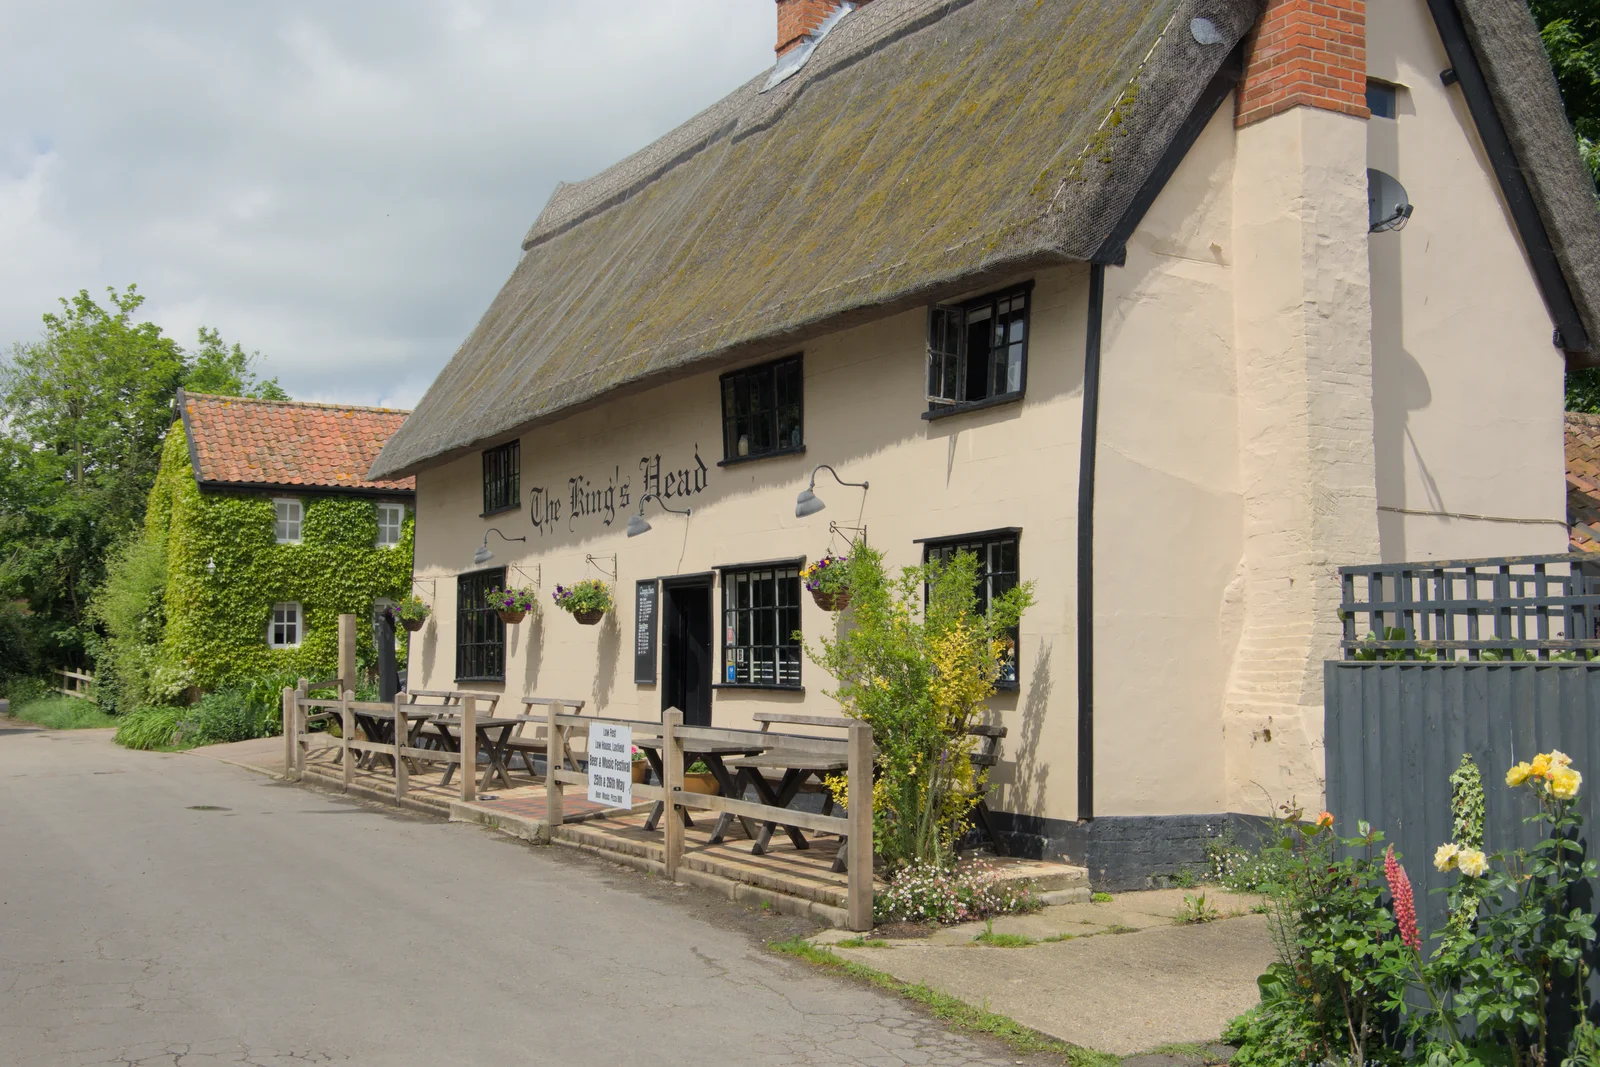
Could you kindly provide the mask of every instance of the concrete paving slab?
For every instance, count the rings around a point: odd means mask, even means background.
[[[894,941],[889,948],[834,949],[841,956],[1008,1016],[1028,1026],[1074,1044],[1127,1056],[1169,1043],[1214,1041],[1228,1022],[1258,1001],[1256,978],[1275,957],[1265,917],[1253,914],[1199,925],[1177,926],[1169,915],[1150,914],[1169,905],[1159,900],[1136,900],[1115,911],[1122,918],[1139,917],[1145,928],[1122,935],[1107,934],[1017,948],[999,948],[947,940]],[[1070,905],[1046,910],[1057,913],[1082,906]]]

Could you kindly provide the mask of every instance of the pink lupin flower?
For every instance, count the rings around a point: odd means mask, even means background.
[[[1391,843],[1386,852],[1384,869],[1394,902],[1394,909],[1402,940],[1409,949],[1420,952],[1421,942],[1416,920],[1413,891],[1406,873],[1394,855],[1394,848]]]

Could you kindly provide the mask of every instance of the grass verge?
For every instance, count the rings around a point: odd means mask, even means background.
[[[11,707],[11,716],[15,719],[29,722],[46,728],[58,730],[113,727],[118,724],[116,718],[101,711],[97,705],[87,700],[61,696],[48,696]]]
[[[1116,1067],[1120,1057],[1075,1046],[1040,1033],[1007,1017],[970,1004],[932,989],[921,983],[908,983],[870,967],[840,957],[829,948],[815,945],[799,937],[769,943],[770,950],[874,986],[922,1005],[938,1018],[959,1030],[986,1035],[1000,1039],[1017,1052],[1057,1054],[1072,1067]]]

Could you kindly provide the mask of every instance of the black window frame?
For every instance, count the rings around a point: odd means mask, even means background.
[[[510,441],[482,452],[483,488],[483,517],[514,510],[520,506],[520,439]]]
[[[455,681],[460,682],[503,682],[505,678],[505,625],[494,608],[487,606],[486,595],[491,589],[504,587],[507,571],[502,567],[461,573],[457,579],[456,658]]]
[[[793,636],[802,630],[802,582],[798,573],[806,562],[804,557],[733,565],[720,568],[721,671],[713,688],[749,689],[803,692],[803,644]],[[772,589],[769,603],[736,604],[741,577],[747,577],[771,574]],[[759,662],[753,653],[770,649],[772,669],[770,679],[754,679],[754,669]],[[750,627],[741,633],[739,612],[751,619]],[[772,613],[763,631],[759,624],[759,613]],[[749,636],[750,641],[730,640],[730,633],[735,638]],[[746,678],[739,678],[741,664],[746,670]],[[792,673],[785,670],[785,662],[792,663]],[[751,653],[746,657],[737,656],[742,652]],[[771,643],[761,639],[770,636]]]
[[[986,612],[992,598],[1006,592],[1020,584],[1020,542],[1022,529],[1012,527],[965,534],[919,539],[915,543],[922,545],[924,564],[932,561],[936,554],[945,554],[944,558],[963,550],[972,550],[979,560],[979,610]],[[1013,643],[1010,678],[1004,676],[995,683],[998,691],[1015,692],[1020,690],[1020,627],[1013,627],[1010,633]],[[996,573],[991,570],[992,555],[989,549],[1007,544],[1012,546],[1013,570],[997,572],[1003,576],[1009,575],[1010,583],[997,589],[992,581]]]
[[[719,402],[722,419],[724,456],[718,465],[723,466],[762,459],[803,454],[806,450],[805,442],[804,377],[803,352],[724,373],[719,380]],[[772,402],[769,406],[750,411],[749,387],[759,381]],[[771,435],[772,447],[756,451],[755,422],[759,417]],[[738,454],[739,420],[750,420],[749,451],[744,455]],[[783,438],[786,427],[798,433],[798,442],[784,443]],[[785,427],[783,410],[793,406],[793,426]],[[744,391],[745,410],[739,410],[739,392]],[[783,396],[786,389],[793,392],[792,400]]]
[[[1033,284],[1031,280],[954,304],[934,305],[928,308],[926,345],[927,359],[925,386],[928,407],[921,417],[930,420],[964,412],[1022,400],[1026,392]],[[969,351],[974,313],[986,311],[990,325],[984,374],[990,391],[973,399],[969,381],[973,368]],[[996,352],[1015,347],[1015,354],[1007,354],[1007,390],[995,392]],[[994,325],[1003,321],[1020,326],[1020,337],[1006,338],[998,337]],[[1009,367],[1014,364],[1017,370],[1015,387],[1011,389]],[[1020,300],[1020,307],[1001,307]]]

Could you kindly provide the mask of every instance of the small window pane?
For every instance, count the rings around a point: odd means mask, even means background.
[[[1396,105],[1397,101],[1396,86],[1369,79],[1366,84],[1366,102],[1372,117],[1391,119],[1396,118]]]
[[[1025,377],[1026,333],[1029,293],[1025,288],[970,300],[959,308],[932,308],[929,315],[929,406],[932,411],[942,405],[970,403],[1021,392]]]
[[[946,563],[958,553],[967,552],[975,555],[978,565],[975,590],[977,612],[986,613],[992,601],[1019,584],[1019,563],[1018,538],[1016,534],[1006,533],[979,538],[955,539],[924,545],[924,561],[932,563]],[[1019,629],[1013,629],[1010,634],[1012,645],[1011,655],[1003,666],[998,686],[1002,688],[1015,688],[1018,680],[1015,652],[1020,636]]]
[[[517,508],[520,500],[520,441],[511,441],[504,445],[482,452],[484,488],[483,513],[488,514]]]
[[[722,403],[725,459],[747,458],[798,449],[803,446],[803,378],[801,357],[796,356],[775,362],[730,373],[722,378]]]
[[[297,543],[301,540],[302,514],[301,501],[292,499],[280,499],[274,501],[275,515],[275,540],[279,543]]]
[[[724,572],[723,579],[724,611],[724,683],[798,687],[800,683],[800,645],[794,636],[800,628],[799,607],[800,580],[798,566]]]
[[[301,608],[299,603],[290,602],[274,604],[272,611],[272,616],[268,629],[268,645],[273,648],[288,648],[300,646],[301,638]]]
[[[377,506],[377,520],[378,524],[377,545],[381,547],[388,547],[400,544],[402,535],[405,511],[404,506],[399,504],[382,503]]]
[[[457,601],[457,642],[456,675],[458,681],[504,681],[505,625],[495,610],[488,606],[486,599],[489,590],[505,586],[506,568],[497,568],[458,576]]]

